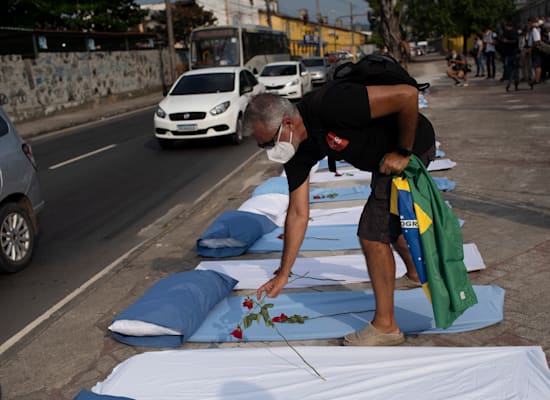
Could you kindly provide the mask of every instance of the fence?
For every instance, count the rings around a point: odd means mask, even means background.
[[[0,104],[12,118],[16,122],[52,114],[67,108],[100,101],[106,97],[131,93],[159,91],[171,83],[168,50],[160,47],[153,35],[133,34],[91,34],[67,32],[0,29],[0,39],[2,43],[0,54]]]

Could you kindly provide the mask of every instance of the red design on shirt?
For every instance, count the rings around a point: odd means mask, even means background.
[[[345,149],[348,145],[349,144],[349,140],[342,138],[338,136],[332,132],[329,132],[326,136],[326,140],[328,145],[332,150],[337,151],[341,151]]]

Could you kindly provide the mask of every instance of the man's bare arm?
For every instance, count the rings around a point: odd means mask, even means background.
[[[391,86],[371,86],[367,87],[369,98],[369,102],[371,113],[371,118],[376,118],[392,114],[397,114],[399,134],[398,139],[398,148],[411,151],[413,147],[415,138],[418,121],[418,90],[410,85],[393,85]],[[402,156],[396,151],[385,155],[380,167],[380,172],[384,174],[400,174],[408,163],[410,157]]]
[[[305,182],[289,194],[289,205],[285,222],[283,252],[281,258],[281,263],[276,276],[257,289],[257,297],[259,300],[264,292],[269,297],[277,297],[288,282],[288,278],[304,238],[308,223],[309,217],[309,176]]]

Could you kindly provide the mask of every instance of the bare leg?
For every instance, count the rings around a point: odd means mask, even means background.
[[[392,244],[394,248],[403,260],[406,266],[407,271],[406,274],[409,279],[415,282],[420,282],[414,263],[412,256],[408,248],[408,246],[402,233],[393,244]]]
[[[395,262],[390,245],[384,243],[360,239],[361,245],[367,261],[368,270],[371,280],[376,302],[376,310],[372,324],[375,328],[384,333],[399,333],[399,328],[395,319],[394,308],[394,298]]]

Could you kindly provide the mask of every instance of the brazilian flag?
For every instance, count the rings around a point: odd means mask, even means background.
[[[391,196],[391,212],[400,217],[402,230],[415,264],[423,288],[432,305],[436,327],[446,329],[468,308],[477,303],[477,299],[468,276],[463,260],[463,244],[461,228],[457,218],[442,197],[438,188],[424,165],[416,156],[412,155],[409,164],[400,176],[393,178]]]

